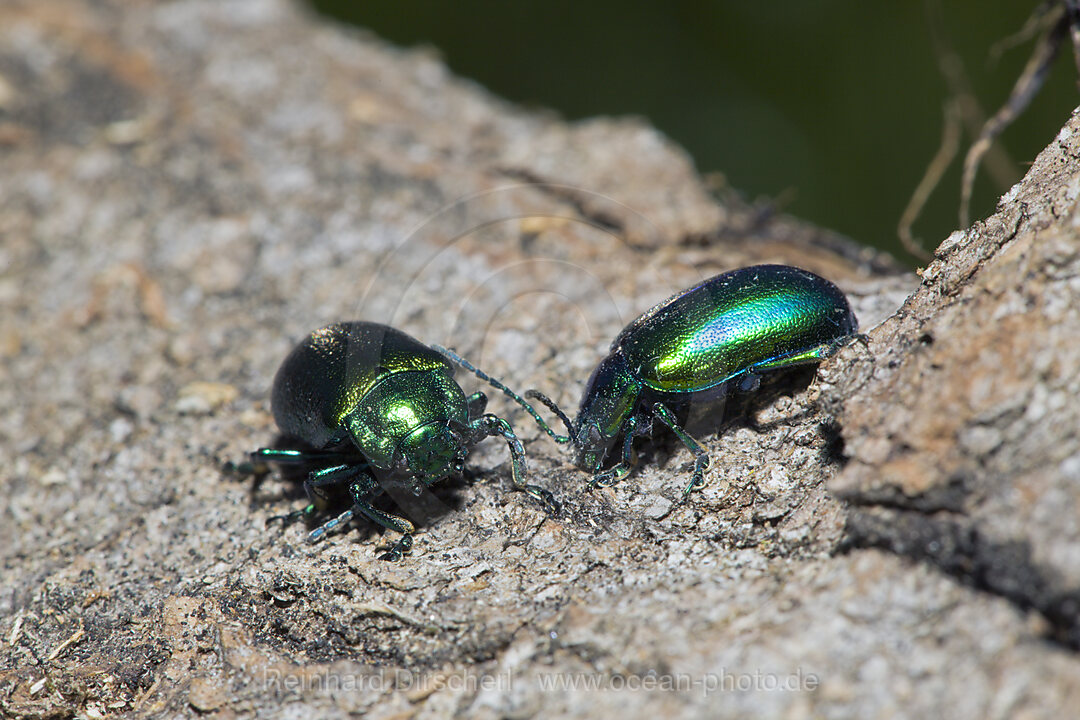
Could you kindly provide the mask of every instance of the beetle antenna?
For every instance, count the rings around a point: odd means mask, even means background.
[[[451,350],[438,345],[432,345],[433,349],[449,358],[454,362],[505,394],[516,402],[526,410],[543,430],[558,443],[564,444],[571,442],[571,435],[561,435],[555,432],[530,403],[496,379],[491,377]],[[537,399],[550,409],[554,411],[570,430],[570,423],[565,414],[555,406],[551,400],[540,394],[530,395],[536,391],[529,391],[528,395]]]
[[[558,407],[556,403],[543,393],[535,389],[530,389],[525,392],[525,397],[539,401],[555,414],[567,428],[568,436],[572,439],[574,435],[573,425],[568,416]]]

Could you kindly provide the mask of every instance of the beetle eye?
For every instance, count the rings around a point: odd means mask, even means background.
[[[601,442],[601,434],[597,425],[595,424],[588,425],[584,445],[590,448],[596,448],[600,446]]]

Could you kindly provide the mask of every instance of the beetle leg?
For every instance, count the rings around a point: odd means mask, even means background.
[[[632,456],[632,445],[638,418],[634,415],[629,418],[624,429],[625,434],[622,448],[621,459],[617,465],[605,471],[595,473],[590,484],[591,487],[601,487],[605,488],[613,486],[626,477],[631,471],[634,463]]]
[[[261,448],[250,453],[253,460],[262,460],[286,464],[296,464],[310,462],[315,462],[332,457],[340,457],[341,453],[318,450],[300,450],[265,448]]]
[[[500,436],[507,441],[511,457],[512,478],[515,489],[523,491],[537,499],[543,504],[550,514],[558,514],[560,507],[550,492],[536,485],[525,483],[526,462],[523,448],[510,425],[503,419],[489,413],[482,416],[471,422],[469,426],[474,435],[473,441],[490,436]]]
[[[310,503],[304,507],[282,515],[272,516],[265,521],[268,527],[272,522],[281,521],[285,526],[290,525],[298,520],[309,516],[315,513],[317,508],[316,503]]]
[[[354,464],[340,464],[312,471],[305,481],[305,490],[310,493],[312,489],[342,482],[354,475],[366,472],[366,466]]]
[[[345,464],[338,464],[311,472],[304,483],[305,491],[309,498],[322,496],[316,489],[321,486],[341,482],[357,472],[363,471],[365,467]],[[288,525],[300,519],[310,516],[316,512],[318,505],[314,502],[310,502],[307,506],[283,515],[273,516],[267,519],[266,524],[276,521],[282,521],[284,525]],[[283,456],[289,458],[284,462],[295,463],[303,462],[292,458],[298,457],[292,453],[300,451],[279,451],[267,449],[261,449],[251,454],[253,455],[265,453],[288,453]],[[305,461],[311,461],[312,454],[308,454]]]
[[[349,486],[349,492],[352,496],[352,509],[348,513],[356,511],[385,528],[402,533],[401,540],[397,541],[387,552],[380,555],[379,559],[394,562],[403,558],[413,547],[413,534],[417,528],[404,518],[382,512],[368,501],[368,497],[372,493],[373,485],[369,478],[366,484],[361,480],[357,480]]]
[[[313,543],[318,541],[328,533],[340,526],[350,522],[354,516],[353,508],[343,512],[337,516],[325,522],[321,525],[310,532],[308,536],[308,542]]]
[[[325,499],[319,488],[326,485],[336,484],[349,481],[353,477],[362,473],[366,473],[367,469],[365,465],[348,464],[340,464],[312,471],[304,482],[304,489],[309,498],[314,500]],[[308,539],[310,543],[316,541],[335,528],[348,522],[352,517],[351,510],[346,512],[324,523],[309,534]],[[286,525],[314,514],[317,510],[318,506],[316,502],[311,502],[307,506],[284,515],[271,517],[267,520],[267,524],[273,521],[280,520]]]
[[[404,534],[394,546],[388,551],[379,557],[379,559],[390,562],[395,562],[399,561],[406,555],[411,553],[413,542],[413,538],[412,534]]]
[[[761,379],[761,373],[772,371],[780,371],[808,365],[817,364],[834,355],[842,348],[853,342],[858,342],[865,347],[869,348],[869,337],[862,333],[855,333],[834,341],[820,345],[810,349],[760,362],[746,369],[738,382],[738,390],[745,393],[756,391],[760,385]]]
[[[865,344],[867,340],[866,336],[858,333],[835,341],[823,344],[805,351],[801,351],[760,362],[747,368],[747,373],[758,374],[762,372],[787,369],[805,365],[818,363],[836,354],[838,350],[852,340],[860,341]]]
[[[677,420],[668,408],[661,403],[657,402],[652,406],[653,414],[672,430],[680,440],[696,457],[693,473],[690,481],[683,493],[684,497],[694,490],[702,488],[705,484],[704,473],[711,462],[708,453],[679,425]]]
[[[364,471],[364,466],[341,464],[311,472],[304,482],[304,489],[310,499],[323,497],[316,488],[326,485],[341,482],[358,472]],[[316,502],[311,502],[304,507],[286,514],[268,518],[265,524],[281,520],[285,526],[298,520],[312,515],[316,512],[318,507]],[[319,534],[315,539],[319,538],[329,530],[350,520],[340,517],[323,525]],[[309,533],[309,542],[313,540]]]
[[[354,480],[349,484],[349,491],[354,503],[352,507],[326,522],[309,533],[308,538],[309,542],[316,542],[335,529],[351,521],[358,513],[386,528],[402,533],[402,538],[385,554],[379,558],[391,561],[399,560],[412,548],[412,534],[416,529],[409,521],[379,510],[372,506],[368,498],[377,487],[371,477],[366,475],[366,466],[344,465],[317,471],[304,483],[309,492],[322,485],[341,482],[351,475],[364,473],[365,477]]]
[[[468,409],[468,417],[472,420],[483,415],[488,401],[486,394],[480,390],[468,396],[466,400]]]
[[[269,473],[268,462],[293,465],[298,464],[316,463],[330,459],[340,459],[341,453],[315,450],[297,450],[266,448],[261,448],[249,453],[249,461],[240,463],[227,462],[224,468],[226,472],[242,475],[261,475]]]

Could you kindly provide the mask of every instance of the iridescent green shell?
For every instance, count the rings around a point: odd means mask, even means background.
[[[612,351],[621,350],[631,373],[637,375],[645,386],[660,392],[696,393],[718,385],[750,369],[781,358],[818,357],[820,348],[857,332],[857,321],[843,293],[835,285],[811,273],[790,266],[760,265],[718,275],[655,306],[627,326],[612,344]]]
[[[272,411],[278,426],[284,434],[297,438],[316,448],[322,448],[344,439],[346,419],[380,382],[391,376],[416,371],[427,373],[429,377],[416,376],[417,383],[428,384],[431,372],[451,379],[449,383],[437,383],[457,387],[452,380],[453,366],[439,353],[404,333],[382,324],[365,322],[334,323],[315,331],[293,349],[281,366],[275,378],[272,396]],[[382,416],[380,425],[374,417],[367,420],[379,430],[403,432],[407,428],[416,428],[414,414],[428,414],[427,401],[419,406],[403,407],[401,389],[396,388],[395,403],[381,401],[369,409]],[[422,399],[431,394],[418,386],[416,394]],[[431,399],[437,405],[444,401],[437,395]]]

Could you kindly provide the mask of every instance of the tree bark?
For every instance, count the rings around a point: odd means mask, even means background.
[[[1080,706],[1080,409],[1080,267],[1075,200],[1080,183],[1080,119],[1073,117],[990,218],[948,238],[920,279],[845,239],[729,193],[712,196],[684,153],[641,120],[603,118],[576,123],[512,106],[455,77],[428,51],[406,51],[310,17],[282,0],[154,2],[69,0],[0,6],[0,406],[0,492],[0,709],[6,717],[272,715],[404,717],[827,716],[1059,717]],[[426,342],[448,345],[515,388],[537,387],[571,408],[612,337],[642,310],[709,275],[760,261],[796,264],[831,278],[848,293],[869,339],[851,344],[816,371],[781,378],[744,402],[701,416],[694,430],[712,457],[706,488],[682,500],[693,456],[661,436],[641,444],[636,472],[612,489],[589,490],[586,477],[514,404],[460,372],[465,392],[484,389],[525,442],[531,481],[552,491],[563,507],[554,517],[510,485],[506,444],[490,439],[473,448],[465,477],[434,487],[412,556],[395,565],[376,559],[393,538],[362,522],[311,545],[302,526],[267,527],[267,520],[304,504],[299,484],[275,471],[258,484],[222,474],[222,465],[276,439],[268,399],[273,373],[291,346],[312,329],[339,319],[387,322]]]

